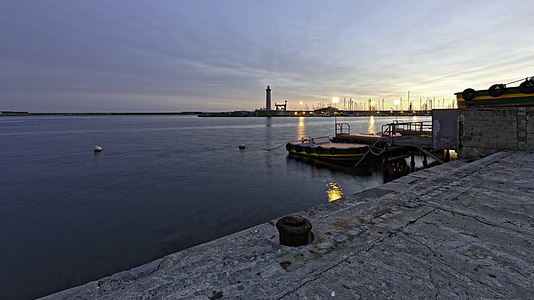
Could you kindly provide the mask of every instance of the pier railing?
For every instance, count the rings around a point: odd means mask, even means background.
[[[335,126],[335,134],[336,136],[342,134],[350,134],[350,125],[347,123],[336,123]]]
[[[433,142],[432,127],[432,123],[418,122],[396,122],[388,124],[382,126],[382,135],[381,140],[391,145],[400,146],[404,146],[422,148],[432,148]]]
[[[411,135],[424,136],[432,136],[432,123],[424,122],[401,122],[399,123],[393,123],[387,124],[382,126],[382,135],[385,136]]]

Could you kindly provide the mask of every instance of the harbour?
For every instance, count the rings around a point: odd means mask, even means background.
[[[528,120],[534,109],[527,107],[487,107],[483,109],[464,109],[457,112],[457,151],[462,159],[423,169],[387,183],[343,198],[333,203],[320,205],[291,214],[293,220],[306,219],[309,236],[304,243],[295,245],[285,244],[279,224],[284,217],[245,230],[162,258],[136,268],[109,276],[50,296],[51,299],[126,297],[162,297],[219,299],[225,296],[240,298],[296,299],[313,297],[370,298],[528,298],[532,289],[534,236],[532,232],[534,205],[531,194],[534,189],[534,182],[529,175],[534,164],[533,143],[534,126]],[[474,135],[486,141],[474,140]]]
[[[137,292],[136,286],[143,284],[136,280],[152,280],[161,268],[160,262],[164,261],[167,256],[182,255],[178,253],[188,253],[189,249],[211,245],[227,239],[233,240],[234,232],[239,236],[242,230],[259,223],[268,222],[258,226],[273,226],[274,220],[271,218],[295,213],[297,210],[300,218],[302,215],[312,220],[312,223],[348,222],[348,220],[316,219],[314,213],[309,212],[325,209],[335,215],[337,213],[329,210],[338,207],[337,202],[346,204],[372,214],[381,214],[382,211],[390,209],[386,206],[367,208],[364,203],[351,204],[349,199],[358,198],[360,194],[373,196],[364,200],[373,204],[386,194],[392,196],[382,190],[389,190],[390,186],[398,188],[390,192],[402,198],[406,191],[412,188],[405,185],[406,179],[417,191],[425,191],[416,184],[421,173],[426,180],[427,176],[431,177],[426,183],[430,191],[436,190],[454,190],[460,187],[442,186],[441,178],[446,177],[469,176],[456,173],[464,169],[464,165],[479,166],[477,159],[489,155],[490,158],[480,160],[483,166],[477,172],[481,172],[482,176],[488,172],[483,169],[487,166],[497,164],[501,160],[508,161],[507,157],[523,157],[522,154],[513,151],[533,151],[532,137],[534,131],[529,119],[534,111],[531,107],[485,107],[484,108],[465,108],[460,110],[432,110],[432,118],[411,116],[409,121],[399,120],[398,117],[360,117],[361,118],[343,117],[334,110],[333,118],[312,118],[302,117],[297,118],[198,118],[195,116],[73,116],[65,119],[62,115],[52,119],[50,116],[15,116],[1,119],[9,129],[11,124],[21,128],[18,123],[26,124],[29,128],[40,126],[44,122],[56,123],[56,131],[48,129],[43,137],[53,137],[54,132],[61,133],[62,139],[70,134],[79,138],[80,132],[90,142],[99,139],[99,151],[94,151],[91,169],[96,172],[102,159],[115,169],[114,164],[124,159],[131,162],[131,158],[138,156],[136,152],[148,157],[153,157],[150,153],[152,150],[160,153],[152,153],[166,158],[165,161],[160,161],[160,167],[153,170],[174,170],[172,176],[154,177],[164,181],[186,178],[181,174],[185,162],[182,158],[184,156],[184,149],[176,148],[177,144],[167,139],[169,137],[183,137],[184,134],[194,139],[195,133],[202,132],[205,137],[202,139],[205,153],[199,156],[199,151],[191,149],[192,151],[187,152],[197,158],[202,157],[202,162],[191,158],[191,166],[197,178],[202,170],[213,170],[214,166],[225,173],[209,178],[206,182],[212,188],[220,181],[226,194],[228,191],[229,184],[235,184],[233,199],[229,195],[223,197],[206,196],[192,187],[195,186],[187,183],[186,179],[182,188],[185,188],[188,201],[191,195],[199,194],[196,201],[222,199],[224,206],[211,205],[215,208],[226,208],[226,215],[219,212],[206,212],[204,205],[195,209],[200,211],[187,221],[187,217],[170,229],[164,229],[164,235],[156,236],[150,244],[148,238],[142,246],[131,243],[135,240],[122,241],[120,247],[129,244],[134,247],[144,247],[156,244],[157,253],[147,257],[145,250],[139,251],[122,250],[130,254],[144,254],[137,258],[137,263],[130,256],[122,260],[122,266],[115,265],[114,270],[123,270],[158,257],[159,259],[133,269],[105,277],[98,276],[106,268],[98,267],[91,273],[91,266],[82,264],[78,259],[84,257],[72,256],[77,259],[65,264],[67,260],[60,262],[70,269],[75,265],[85,270],[79,273],[70,272],[70,278],[77,278],[76,276],[83,275],[75,281],[79,284],[87,281],[88,276],[100,279],[77,288],[67,289],[66,291],[51,296],[52,298],[90,297],[84,292],[97,297],[130,297],[122,293]],[[183,211],[186,204],[179,198],[178,206],[172,203],[174,198],[181,193],[175,183],[160,184],[154,181],[141,180],[143,193],[135,198],[126,193],[110,200],[116,202],[118,199],[120,206],[113,208],[112,211],[122,211],[122,208],[137,211],[138,218],[145,218],[145,209],[148,199],[158,199],[150,205],[160,218],[162,215],[161,204],[171,213],[167,217],[176,219],[177,212],[189,215],[189,210]],[[229,225],[228,217],[243,218],[241,207],[250,196],[254,198],[258,195],[258,189],[263,186],[266,188],[265,191],[272,191],[267,195],[269,203],[256,202],[256,206],[246,205],[247,214],[251,219],[231,222],[237,226],[229,227],[228,226],[218,227],[223,231],[215,231],[216,222],[222,222]],[[31,196],[38,199],[43,196],[19,194],[27,179],[12,177],[2,189],[6,199],[17,199],[31,204]],[[316,179],[308,182],[310,190],[303,188],[302,184],[293,176],[299,174],[288,170],[288,165],[298,166],[301,173],[303,170],[311,170],[311,177],[317,179],[323,184],[320,189],[327,199],[319,202],[309,202],[310,199],[320,200],[310,192],[317,193]],[[19,283],[22,282],[20,276],[27,276],[24,269],[22,272],[15,271],[18,267],[13,263],[22,262],[24,254],[9,252],[9,247],[2,249],[2,257],[13,256],[16,259],[6,261],[7,270],[12,270],[7,278]],[[35,230],[33,224],[20,222],[27,222],[32,219],[22,219],[22,220],[10,217],[20,215],[16,203],[7,203],[13,206],[2,217],[8,227],[16,228],[17,224],[23,225],[24,230]],[[326,252],[332,251],[335,255],[344,255],[344,251],[337,252],[338,246],[335,244],[332,250],[321,242],[321,224],[317,240],[310,240],[311,246],[306,246],[310,253],[320,253],[327,248]],[[16,137],[12,142],[21,145],[26,135],[35,136],[40,134],[30,129],[27,132],[2,132],[5,137]],[[121,134],[133,138],[121,148],[113,150],[114,138],[118,127]],[[180,234],[182,227],[188,223],[201,230],[208,230],[211,233],[206,235],[198,231],[198,237],[191,238],[195,231],[186,230],[187,235]],[[107,180],[113,184],[108,187],[116,190],[123,175],[115,177],[101,174],[93,177]],[[217,298],[225,293],[235,295],[233,290],[226,290],[218,286],[210,286],[209,289],[221,290],[206,297]],[[251,174],[250,170],[267,171],[262,178],[268,178],[272,186],[276,186],[276,189],[263,185],[258,173]],[[120,223],[113,231],[107,231],[104,226],[102,243],[113,240],[114,232],[122,226]],[[64,130],[70,127],[64,125],[76,120],[85,124],[82,130]],[[203,226],[198,227],[198,221],[195,220],[215,213],[215,223],[201,223]],[[65,282],[52,277],[50,284],[60,284],[64,286],[57,289],[69,288],[78,284]],[[168,152],[171,149],[153,144],[165,136],[174,151]],[[91,203],[94,195],[84,195],[74,193],[82,202]],[[294,260],[277,261],[285,273]],[[120,261],[114,260],[98,259],[99,262],[109,267]],[[31,234],[32,240],[25,241],[9,236],[9,240],[22,241],[23,243],[36,243],[36,236]],[[149,142],[143,148],[137,143],[138,137],[148,136],[145,140]],[[56,246],[73,245],[72,237],[59,242]],[[53,292],[44,280],[41,295]],[[99,206],[109,207],[110,203],[96,202],[92,209],[95,213]],[[59,262],[30,254],[47,264]],[[293,291],[285,291],[281,298],[299,293],[300,288]],[[450,162],[451,152],[458,155],[462,160]],[[203,271],[192,268],[191,271],[199,276],[208,276]],[[288,152],[285,161],[280,160],[280,152],[277,153],[276,150]],[[269,246],[271,250],[276,249],[276,253],[284,253],[288,249]],[[121,250],[113,249],[112,251],[96,252],[98,255],[107,255]],[[291,187],[299,186],[297,194],[287,194]],[[43,187],[46,191],[51,184],[59,184],[59,182],[46,179],[47,187]],[[162,197],[161,187],[174,187]],[[257,169],[258,157],[264,160],[265,166]],[[302,256],[309,263],[315,264],[315,257]],[[179,293],[184,293],[185,299],[191,296],[185,286]],[[49,268],[44,273],[34,272],[33,276],[48,276]],[[360,231],[359,225],[351,224],[347,229]],[[368,223],[362,223],[363,228],[369,228],[376,221],[372,220]],[[328,177],[317,176],[317,174],[330,174],[336,176],[336,180]],[[199,291],[192,282],[193,296],[198,296]],[[179,126],[183,122],[196,123],[195,126]],[[148,126],[142,129],[137,124],[140,120]],[[125,233],[143,232],[140,228],[133,232],[130,227]],[[72,196],[58,198],[61,201],[72,200]],[[55,148],[58,153],[76,153]],[[43,164],[43,166],[58,168],[54,163]],[[161,127],[161,122],[173,124],[169,127]],[[259,129],[264,139],[259,138],[255,133]],[[223,265],[232,265],[232,262],[217,261]],[[168,219],[162,223],[165,228],[169,222],[176,223]],[[269,239],[272,243],[278,235],[270,235]],[[363,289],[357,291],[373,295],[372,292]],[[132,224],[144,224],[144,221],[138,219]],[[212,164],[207,164],[206,157],[212,157]],[[107,123],[97,125],[96,121],[106,120]],[[424,192],[417,196],[411,193],[409,195],[424,198]],[[116,170],[126,172],[125,165]],[[132,200],[140,202],[133,206],[129,204]],[[206,138],[206,133],[212,132],[212,138]],[[447,181],[447,184],[457,185],[456,181]],[[523,218],[516,221],[522,223],[529,222]],[[13,230],[10,233],[24,233],[20,230]],[[335,241],[343,244],[345,237]],[[153,123],[160,124],[157,127],[150,129]],[[79,147],[82,145],[75,142],[70,145]],[[328,230],[323,235],[330,236],[332,232]],[[56,255],[49,249],[46,255]],[[248,290],[241,285],[237,287],[240,290]],[[151,283],[158,291],[158,283]],[[158,296],[166,297],[165,290]],[[218,245],[214,247],[225,248],[227,245]],[[62,192],[65,192],[65,185],[61,184]],[[516,276],[505,272],[503,276]],[[134,182],[139,179],[128,179],[128,182]],[[255,208],[258,214],[250,214]],[[77,219],[75,223],[78,227],[81,223]],[[400,227],[404,228],[411,224],[410,222]],[[365,242],[365,244],[374,243],[376,240]],[[209,123],[220,124],[217,126],[210,126]],[[473,201],[473,197],[469,197],[466,201]],[[66,210],[65,212],[70,215],[73,211]],[[77,211],[78,218],[84,216]],[[217,282],[224,280],[216,276]],[[527,212],[530,204],[525,203]],[[151,130],[157,135],[151,137]],[[220,159],[222,153],[227,159]],[[116,218],[113,212],[108,216]],[[350,247],[362,248],[356,244]],[[95,258],[84,259],[87,261],[95,260]],[[8,297],[15,296],[15,294],[6,294]],[[260,181],[250,180],[252,178],[258,178]],[[523,183],[528,187],[531,183],[528,182]],[[325,207],[325,202],[333,207]],[[26,191],[39,191],[33,188]],[[57,269],[63,274],[66,270]],[[287,170],[285,175],[279,171]],[[290,132],[283,128],[292,128]],[[84,187],[83,191],[92,191]],[[51,215],[51,211],[47,210],[47,215]],[[202,146],[195,142],[195,147]],[[135,174],[142,174],[138,169]],[[489,165],[482,162],[491,161]],[[94,237],[88,241],[95,242]],[[510,152],[499,152],[505,149]],[[295,142],[287,142],[288,140],[296,140]],[[447,198],[449,194],[440,196]],[[327,265],[327,269],[335,267]],[[39,293],[38,290],[28,292]],[[94,126],[104,126],[96,129]],[[227,173],[229,169],[235,172]],[[50,201],[49,197],[42,199]],[[203,253],[208,253],[209,251],[202,250]],[[481,291],[477,289],[474,292],[479,293]],[[267,290],[266,293],[270,293],[274,291]],[[455,291],[447,292],[452,295]],[[101,137],[109,135],[107,139]],[[476,160],[469,164],[469,160]],[[160,187],[157,191],[153,187]],[[377,237],[381,241],[384,237]],[[372,211],[378,208],[379,212]],[[17,174],[13,169],[11,173]],[[357,215],[359,212],[351,212]]]
[[[338,298],[345,299],[368,298],[503,298],[528,299],[534,287],[532,277],[534,273],[532,254],[534,239],[532,232],[534,206],[531,195],[534,187],[530,174],[534,164],[534,154],[521,152],[500,152],[474,162],[456,161],[416,172],[386,184],[347,197],[332,204],[318,206],[296,213],[312,221],[315,240],[309,245],[297,247],[280,246],[274,220],[248,229],[162,258],[128,271],[121,272],[51,296],[45,299],[163,298],[168,297],[182,299],[258,298],[265,299]]]
[[[277,217],[340,198],[381,184],[395,177],[385,178],[380,164],[360,166],[356,168],[289,157],[284,147],[286,141],[316,134],[334,135],[334,118],[200,118],[193,116],[21,116],[0,118],[0,134],[4,148],[1,163],[6,176],[0,183],[0,222],[4,230],[1,236],[0,298],[17,299],[34,298],[125,270],[174,252],[265,222]],[[339,118],[350,124],[355,131],[368,132],[394,120],[394,118],[361,118]],[[94,145],[102,146],[103,151],[94,153]],[[237,148],[242,142],[248,146],[244,151]]]
[[[3,0],[0,6],[2,10],[0,92],[0,300],[56,299],[211,299],[530,299],[534,288],[534,76],[528,64],[534,52],[534,36],[530,32],[534,5],[524,1],[388,1],[217,1],[68,1],[57,2]]]

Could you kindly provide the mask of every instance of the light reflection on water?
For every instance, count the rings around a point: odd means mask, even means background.
[[[301,116],[303,117],[298,117],[297,134],[296,138],[299,139],[300,139],[305,136],[305,117]]]
[[[337,183],[333,182],[330,182],[326,184],[326,193],[328,201],[329,202],[331,202],[339,199],[342,198],[343,194],[343,191],[341,185]]]
[[[375,134],[376,132],[375,121],[374,116],[370,116],[368,126],[368,133],[371,134]]]

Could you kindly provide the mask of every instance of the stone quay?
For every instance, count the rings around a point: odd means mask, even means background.
[[[472,162],[459,160],[416,172],[375,188],[296,213],[312,222],[314,239],[310,244],[296,247],[280,245],[275,220],[170,255],[138,267],[48,296],[47,299],[336,299],[460,299],[531,299],[534,291],[534,179],[534,154],[526,152],[502,151]]]

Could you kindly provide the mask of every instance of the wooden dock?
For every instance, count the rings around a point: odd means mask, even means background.
[[[411,157],[411,169],[415,171],[415,154],[423,155],[423,165],[427,166],[427,156],[432,158],[440,164],[449,159],[450,160],[449,149],[444,149],[436,148],[433,142],[432,124],[427,122],[406,122],[401,123],[391,123],[383,126],[380,134],[350,134],[350,125],[346,123],[336,123],[336,134],[334,138],[334,142],[364,144],[379,148],[385,151],[379,151],[383,154],[384,164],[390,161]],[[444,157],[439,157],[441,152],[445,153]]]
[[[337,134],[334,139],[336,142],[349,143],[354,143],[372,145],[376,143],[378,145],[382,145],[387,144],[391,146],[400,146],[421,148],[432,149],[432,135],[411,135],[389,136],[385,136],[366,134]]]

